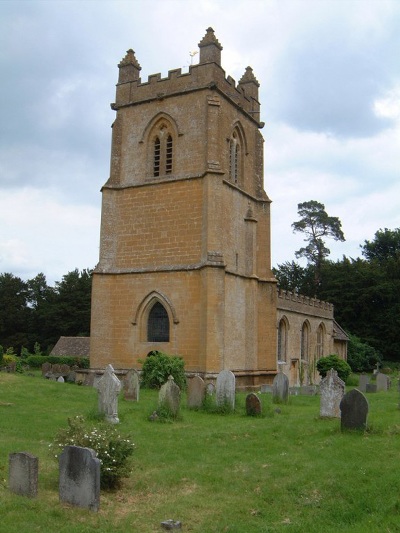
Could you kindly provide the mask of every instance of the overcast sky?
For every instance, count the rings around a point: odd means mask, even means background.
[[[400,0],[389,0],[106,0],[0,0],[0,199],[0,273],[9,272],[28,280],[43,271],[51,285],[72,269],[92,268],[98,262],[101,196],[100,189],[109,177],[111,126],[116,114],[109,107],[114,100],[119,62],[132,47],[142,68],[142,82],[148,75],[187,66],[210,25],[223,47],[222,66],[237,82],[250,64],[260,84],[261,118],[265,123],[265,189],[272,202],[272,245],[274,265],[295,259],[294,252],[304,245],[301,234],[292,234],[291,223],[298,219],[297,204],[314,199],[324,204],[329,215],[339,217],[347,242],[327,242],[333,260],[360,256],[360,245],[373,238],[378,228],[400,228]]]

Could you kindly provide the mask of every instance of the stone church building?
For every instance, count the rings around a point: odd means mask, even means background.
[[[271,268],[270,215],[271,201],[264,189],[262,123],[260,119],[259,84],[249,66],[237,84],[221,67],[221,45],[210,27],[199,46],[199,62],[184,73],[179,69],[171,70],[165,78],[156,73],[143,82],[140,77],[141,67],[131,49],[120,63],[115,104],[116,118],[113,125],[110,176],[102,189],[102,212],[99,262],[93,273],[90,355],[91,369],[102,369],[110,362],[115,369],[141,368],[139,361],[155,350],[184,357],[187,374],[198,374],[210,381],[223,369],[233,370],[239,387],[254,388],[273,381],[280,362],[292,385],[315,381],[314,362],[319,356],[337,353],[346,358],[346,336],[334,320],[332,304],[279,291]]]

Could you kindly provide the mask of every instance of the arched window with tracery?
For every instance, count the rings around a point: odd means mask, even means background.
[[[323,324],[320,324],[317,330],[317,334],[316,353],[317,359],[320,359],[324,354],[324,328]]]
[[[288,330],[286,321],[283,317],[279,322],[278,329],[278,360],[283,361],[287,361],[287,342],[288,334],[287,330]]]
[[[229,177],[232,182],[236,184],[241,184],[243,180],[243,148],[242,144],[241,137],[237,128],[233,132],[230,138],[229,143]]]
[[[150,310],[148,317],[147,324],[147,342],[169,342],[170,336],[170,324],[168,314],[164,306],[158,301],[156,301]]]
[[[304,322],[302,326],[301,335],[301,359],[305,361],[308,361],[309,357],[309,326],[307,322]]]
[[[155,177],[172,174],[173,170],[173,147],[174,145],[172,132],[170,127],[166,121],[163,121],[156,126],[152,139],[153,147],[152,153],[153,171],[153,176]]]

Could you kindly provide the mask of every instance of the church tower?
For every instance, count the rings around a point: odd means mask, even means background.
[[[199,63],[189,67],[189,73],[182,73],[181,69],[171,70],[164,79],[157,73],[142,82],[140,76],[141,67],[131,49],[120,63],[115,105],[116,117],[113,127],[110,177],[102,189],[102,206],[100,258],[93,275],[90,360],[92,368],[104,368],[109,362],[117,369],[140,368],[139,360],[154,350],[184,357],[186,371],[211,379],[225,368],[234,371],[239,386],[253,386],[271,381],[276,371],[276,282],[271,271],[270,242],[270,201],[263,188],[263,143],[258,96],[259,84],[249,66],[237,84],[221,67],[221,45],[209,27],[199,46]]]

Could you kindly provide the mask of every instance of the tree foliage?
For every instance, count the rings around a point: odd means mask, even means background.
[[[307,259],[308,263],[314,265],[315,269],[315,287],[317,287],[320,281],[320,275],[322,263],[330,255],[330,250],[326,247],[324,238],[332,238],[336,241],[345,241],[343,232],[341,228],[341,221],[336,217],[329,216],[325,210],[325,205],[314,200],[310,201],[298,204],[298,213],[301,218],[292,224],[293,231],[302,233],[305,236],[304,241],[308,243],[307,246],[301,248],[295,252],[295,256],[299,258],[303,257]]]
[[[324,378],[330,369],[335,369],[337,372],[340,379],[341,379],[345,382],[351,373],[351,368],[347,362],[340,358],[335,354],[320,358],[317,362],[317,369],[321,376]]]
[[[152,351],[144,361],[139,361],[143,364],[142,369],[141,379],[144,387],[153,388],[160,388],[163,384],[167,382],[169,376],[172,375],[176,384],[182,389],[186,387],[186,378],[184,370],[184,361],[181,357],[175,356],[170,356],[164,353],[157,351]]]
[[[90,336],[91,277],[91,270],[85,270],[80,272],[76,269],[63,276],[61,282],[56,282],[55,287],[49,287],[44,273],[39,273],[35,278],[25,281],[10,273],[0,274],[0,342],[5,349],[12,346],[17,353],[35,353],[35,343],[39,344],[45,353],[49,352],[61,336]]]

